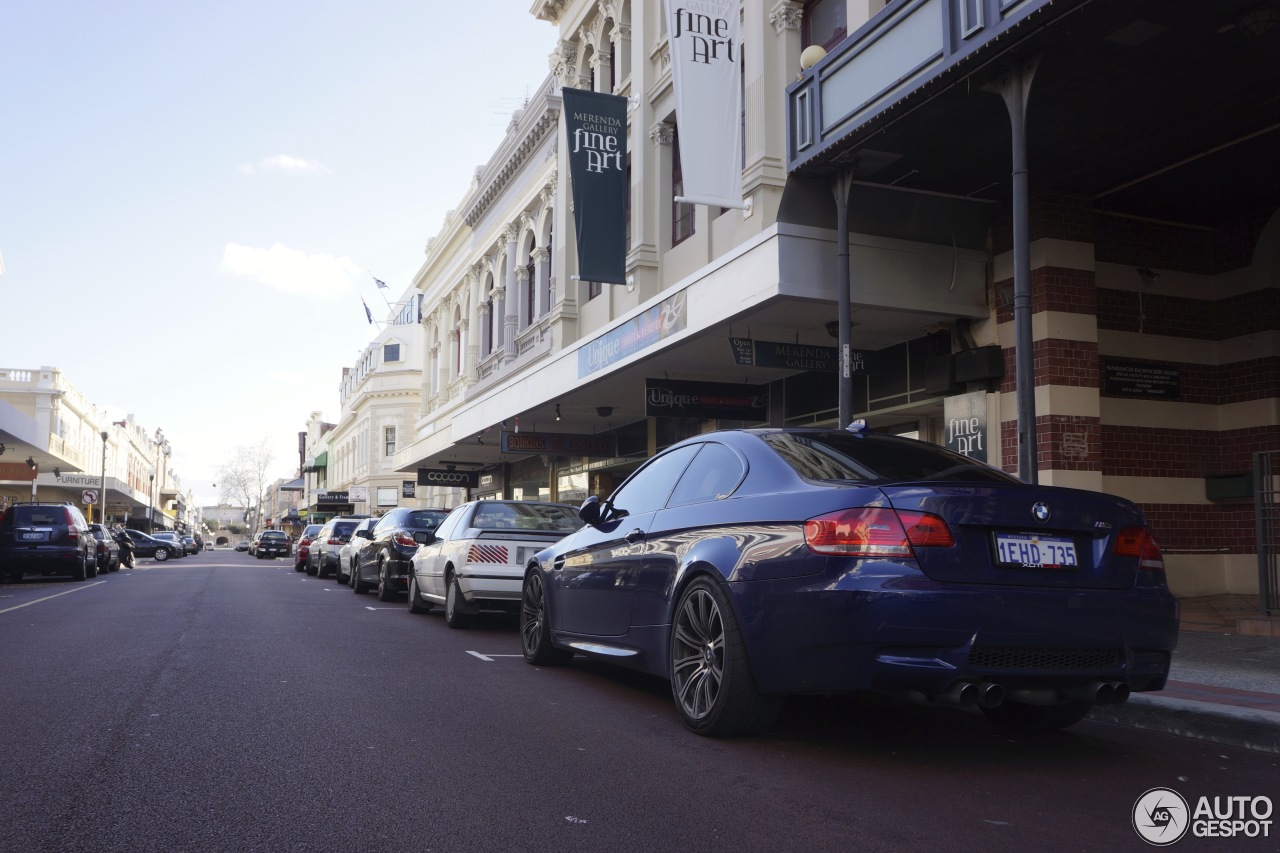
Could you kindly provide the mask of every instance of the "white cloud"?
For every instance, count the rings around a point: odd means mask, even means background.
[[[269,249],[254,248],[231,243],[225,247],[219,271],[247,278],[281,292],[321,297],[331,297],[352,289],[367,276],[349,257],[338,258],[327,254],[310,255],[277,243]]]
[[[305,175],[331,175],[330,169],[317,161],[294,157],[287,155],[276,155],[259,161],[255,164],[242,164],[237,168],[241,173],[251,175],[260,172],[281,172],[286,174]]]

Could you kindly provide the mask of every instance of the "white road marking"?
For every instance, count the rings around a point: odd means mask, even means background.
[[[400,607],[386,608],[382,608],[370,606],[366,606],[365,609],[371,611],[403,610],[404,608]]]
[[[38,599],[8,608],[4,610],[0,610],[0,614],[6,613],[61,596],[93,587],[106,582],[107,581],[99,581],[83,586],[79,586],[68,590]]]
[[[482,654],[478,652],[469,650],[467,653],[476,657],[484,661],[491,662],[493,661],[493,658]]]
[[[514,658],[523,657],[523,654],[483,654],[479,652],[469,650],[467,653],[485,661],[492,662],[498,658]]]

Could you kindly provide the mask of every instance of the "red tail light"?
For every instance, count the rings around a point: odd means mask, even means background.
[[[327,544],[332,545],[340,545],[340,539],[336,538],[330,538],[327,540]]]
[[[64,509],[65,521],[68,526],[67,537],[71,542],[78,542],[79,537],[79,533],[71,516],[69,511],[65,510]]]
[[[955,543],[944,519],[927,513],[868,507],[850,509],[810,519],[805,524],[805,537],[810,550],[818,554],[846,556],[914,557],[913,547],[948,547]]]
[[[403,532],[397,532],[394,537],[394,540],[396,544],[409,547],[416,547],[418,543],[416,541],[411,535]]]
[[[1164,572],[1165,568],[1162,553],[1155,539],[1147,527],[1129,527],[1119,531],[1116,538],[1115,553],[1120,556],[1137,557],[1139,562],[1139,569],[1147,571]]]

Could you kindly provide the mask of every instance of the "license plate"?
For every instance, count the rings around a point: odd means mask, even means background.
[[[39,532],[28,532],[22,534],[22,540],[30,540],[41,541],[46,538],[46,534]]]
[[[1068,538],[1041,536],[1026,534],[997,534],[995,538],[999,563],[1027,567],[1052,568],[1071,568],[1078,566],[1074,542]]]

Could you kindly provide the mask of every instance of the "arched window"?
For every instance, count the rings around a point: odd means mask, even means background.
[[[803,46],[819,45],[828,51],[847,36],[847,13],[846,0],[809,0],[803,11],[802,24],[802,38]]]
[[[531,236],[528,255],[528,261],[525,268],[526,272],[525,290],[526,308],[525,316],[527,320],[526,325],[531,325],[537,317],[536,308],[537,272],[536,266],[535,252],[537,248],[536,239]]]

